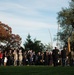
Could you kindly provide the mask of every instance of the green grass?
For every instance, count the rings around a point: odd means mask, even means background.
[[[74,75],[74,67],[56,67],[42,66],[15,66],[17,67],[12,66],[8,66],[4,67],[5,66],[0,66],[0,75]]]

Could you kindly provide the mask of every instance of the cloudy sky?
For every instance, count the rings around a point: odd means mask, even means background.
[[[46,44],[51,43],[51,39],[53,43],[53,45],[55,45],[53,39],[56,35],[58,26],[57,21],[57,19],[56,19],[58,15],[57,16],[57,12],[59,12],[60,11],[62,7],[68,7],[69,5],[69,1],[71,0],[0,0],[0,20],[1,22],[6,24],[10,26],[12,29],[12,33],[15,34],[19,34],[22,39],[22,45],[26,39],[27,35],[30,34],[33,40],[35,37],[37,40],[41,40],[42,43]]]

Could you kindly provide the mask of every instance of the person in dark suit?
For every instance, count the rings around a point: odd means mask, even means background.
[[[58,66],[58,62],[59,56],[59,51],[56,46],[54,50],[53,48],[52,54],[53,60],[53,64],[54,66]]]
[[[61,54],[62,62],[62,66],[66,66],[66,48],[63,48],[63,50],[61,50]]]

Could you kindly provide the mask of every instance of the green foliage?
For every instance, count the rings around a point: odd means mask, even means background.
[[[59,12],[58,13],[58,18],[57,16],[58,21],[58,25],[59,24],[61,28],[57,35],[61,37],[59,39],[62,43],[63,41],[66,45],[68,41],[68,37],[71,37],[72,35],[72,33],[74,29],[74,0],[71,0],[71,2],[69,2],[69,7],[67,8],[61,8],[63,9]],[[72,44],[74,41],[74,40],[71,40]]]
[[[62,9],[58,14],[58,19],[57,17],[58,21],[58,22],[62,28],[63,27],[66,25],[70,26],[68,25],[71,25],[74,29],[74,1],[70,0],[72,1],[68,4],[70,4],[69,7],[70,8],[62,8]]]
[[[41,42],[41,41],[34,39],[33,42],[29,33],[28,35],[24,44],[23,44],[25,48],[25,50],[32,50],[37,51],[35,52],[42,51],[44,48],[44,46]]]
[[[70,40],[71,42],[70,41],[71,45],[71,50],[73,50],[74,52],[74,33],[73,31],[71,37],[70,35]]]
[[[68,8],[70,9],[65,8],[67,9],[61,9],[63,10],[59,12],[58,15],[59,15],[58,18],[58,23],[59,23],[61,27],[64,27],[65,25],[69,25],[67,26],[72,25],[73,29],[74,27],[74,9]],[[61,25],[62,25],[63,26],[61,26]]]

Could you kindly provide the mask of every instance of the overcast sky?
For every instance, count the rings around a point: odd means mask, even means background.
[[[37,40],[41,40],[42,43],[46,44],[51,43],[51,38],[54,46],[55,44],[54,42],[53,39],[56,35],[58,26],[57,21],[57,19],[56,19],[58,15],[57,16],[57,12],[59,12],[63,6],[64,8],[69,6],[69,1],[71,0],[0,0],[0,20],[1,22],[6,24],[10,26],[12,29],[12,33],[15,34],[19,34],[22,39],[22,45],[26,39],[27,35],[30,34],[33,40],[35,37]]]

